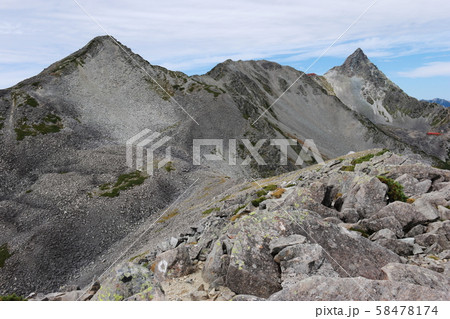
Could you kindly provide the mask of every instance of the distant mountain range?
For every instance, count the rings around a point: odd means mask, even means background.
[[[445,107],[450,107],[450,101],[444,99],[436,98],[435,99],[429,100],[421,100],[424,101],[432,103],[436,103],[444,106]]]

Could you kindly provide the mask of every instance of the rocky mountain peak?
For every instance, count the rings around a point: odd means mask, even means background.
[[[366,76],[374,74],[374,71],[378,71],[375,73],[381,73],[373,63],[369,59],[363,51],[362,49],[358,48],[354,53],[350,55],[340,67],[338,67],[341,72],[350,76],[357,75],[365,77]]]

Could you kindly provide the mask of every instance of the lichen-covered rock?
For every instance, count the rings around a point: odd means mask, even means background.
[[[164,300],[164,294],[162,288],[155,280],[151,272],[147,268],[131,263],[126,264],[117,268],[114,276],[110,276],[106,281],[102,283],[101,287],[91,300],[96,301],[110,301],[133,300]]]
[[[269,297],[268,300],[279,301],[304,301],[308,300],[321,301],[339,301],[344,300],[365,301],[374,301],[397,300],[401,301],[418,300],[448,300],[448,293],[427,287],[412,284],[408,283],[385,280],[371,280],[359,277],[353,278],[337,278],[329,277],[315,276],[306,279],[294,285],[289,286]]]

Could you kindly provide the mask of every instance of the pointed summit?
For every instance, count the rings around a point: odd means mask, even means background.
[[[345,72],[350,75],[365,73],[368,69],[376,67],[372,64],[368,57],[365,54],[362,49],[358,48],[355,52],[348,57],[340,68]]]

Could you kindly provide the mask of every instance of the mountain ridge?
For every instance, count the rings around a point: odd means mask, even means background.
[[[0,156],[0,225],[4,231],[0,232],[0,245],[6,244],[13,253],[0,271],[0,293],[14,291],[24,294],[37,289],[47,292],[77,278],[84,285],[107,266],[136,234],[143,225],[152,222],[178,198],[189,185],[194,184],[193,192],[203,189],[206,200],[220,202],[222,191],[244,179],[276,176],[316,163],[310,154],[303,155],[303,166],[296,166],[295,161],[304,142],[313,138],[324,159],[337,158],[350,152],[384,147],[406,154],[421,152],[427,161],[448,160],[446,135],[424,139],[425,130],[413,131],[417,135],[401,137],[401,133],[379,125],[344,103],[326,77],[307,76],[303,72],[268,61],[226,61],[203,75],[190,76],[153,65],[128,49],[123,50],[110,37],[98,37],[71,55],[51,65],[38,75],[0,92],[0,146],[4,151]],[[108,198],[107,190],[124,178],[131,178],[135,169],[125,166],[125,141],[146,128],[171,136],[172,162],[170,167],[157,170],[155,175],[132,188],[121,190],[117,196]],[[203,216],[198,211],[175,218],[182,213],[172,210],[167,220],[174,218],[175,223],[162,223],[146,240],[155,244]],[[203,156],[201,166],[192,165],[193,139],[224,139],[223,154],[208,145],[203,154],[216,154],[221,160],[207,162]],[[263,138],[265,142],[259,151],[267,166],[257,165],[254,160],[248,165],[241,165],[250,152],[243,143],[244,138],[254,145]],[[279,165],[280,149],[270,144],[270,139],[290,139],[297,143],[288,148],[288,164]],[[230,152],[229,140],[236,140],[237,165],[228,165],[227,157]],[[268,111],[269,106],[300,76],[299,81]],[[177,101],[200,125],[196,124],[173,100]],[[159,160],[165,157],[161,149],[154,157]],[[194,206],[200,201],[194,197],[190,203]],[[254,122],[264,112],[264,117]]]

